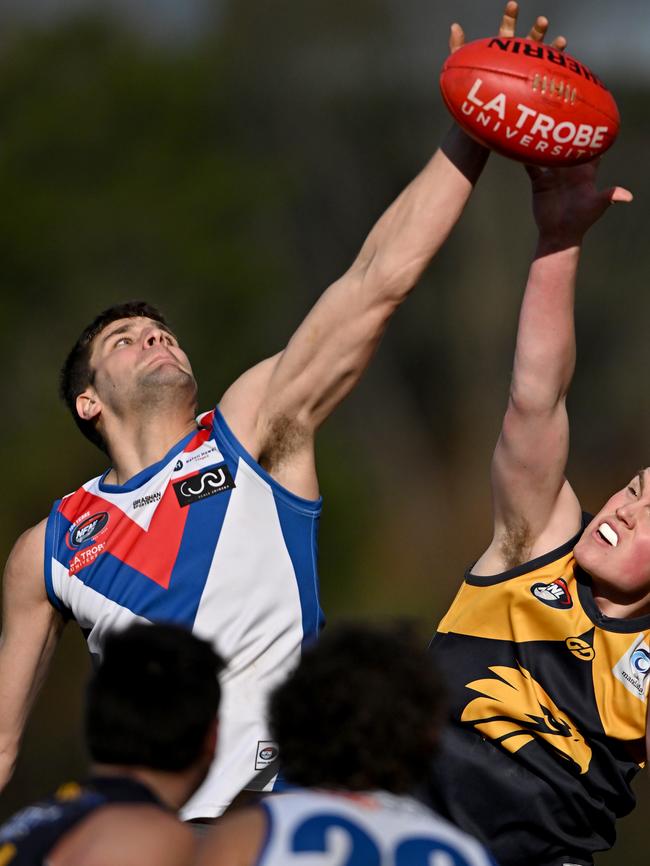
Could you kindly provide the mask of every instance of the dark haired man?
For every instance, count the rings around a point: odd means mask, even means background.
[[[615,839],[615,821],[635,805],[631,781],[647,757],[646,736],[650,674],[650,474],[646,468],[613,496],[594,519],[586,518],[565,475],[569,436],[566,398],[575,363],[574,288],[583,236],[614,201],[630,201],[631,193],[618,187],[600,191],[595,186],[595,163],[564,170],[529,169],[539,241],[522,301],[509,402],[492,461],[494,533],[490,546],[469,570],[454,603],[439,625],[431,648],[449,683],[452,723],[443,739],[444,758],[435,764],[435,804],[452,820],[484,841],[503,866],[592,866],[594,853],[611,847]]]
[[[78,425],[111,457],[112,468],[54,506],[49,519],[24,534],[13,550],[4,579],[4,623],[0,647],[0,786],[10,776],[25,719],[65,619],[73,616],[87,632],[90,651],[99,654],[106,633],[136,619],[174,621],[214,640],[227,661],[218,762],[184,814],[190,819],[217,816],[245,786],[267,790],[274,785],[276,752],[265,723],[265,697],[295,663],[303,642],[317,635],[322,621],[316,570],[316,534],[320,505],[314,453],[315,431],[358,380],[369,361],[392,314],[403,301],[459,217],[486,160],[487,152],[455,128],[430,162],[376,223],[351,268],[323,294],[282,352],[245,372],[225,393],[216,409],[196,417],[196,384],[188,358],[158,311],[146,304],[132,304],[107,310],[84,331],[63,368],[62,391]],[[508,3],[500,34],[513,35],[517,5]],[[547,22],[539,18],[530,36],[542,40]],[[458,27],[452,30],[452,50],[460,44]]]
[[[402,628],[348,626],[333,629],[315,646],[305,652],[296,671],[273,694],[270,704],[270,725],[282,754],[284,774],[297,789],[262,800],[261,804],[225,816],[208,837],[199,854],[197,866],[288,866],[317,862],[323,866],[334,866],[343,862],[363,866],[451,863],[467,866],[493,866],[494,861],[478,843],[416,801],[411,795],[426,781],[428,763],[434,753],[444,713],[444,700],[439,678],[418,637]]]
[[[202,782],[212,761],[216,743],[220,691],[218,676],[223,664],[210,645],[177,626],[136,625],[119,634],[107,637],[102,663],[89,682],[86,700],[85,735],[92,763],[91,778],[81,783],[66,783],[54,795],[20,811],[0,827],[0,864],[7,866],[97,866],[112,862],[121,866],[189,866],[195,861],[193,833],[174,814]]]

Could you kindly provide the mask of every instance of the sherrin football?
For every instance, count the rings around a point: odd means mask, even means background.
[[[466,132],[486,146],[508,157],[528,163],[549,166],[571,165],[587,161],[605,152],[613,143],[618,133],[620,120],[615,100],[603,83],[590,69],[569,55],[530,39],[494,37],[467,43],[447,58],[439,78],[444,100],[453,117]]]

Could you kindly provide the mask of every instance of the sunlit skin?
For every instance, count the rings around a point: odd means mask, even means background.
[[[621,607],[625,606],[625,616],[641,615],[650,611],[650,468],[641,470],[629,483],[610,498],[586,528],[575,549],[575,556],[579,565],[592,576],[595,598],[602,611],[609,615],[616,616]]]
[[[94,338],[90,359],[93,374],[92,383],[77,397],[77,410],[81,418],[94,422],[107,443],[114,465],[121,468],[120,474],[114,467],[107,478],[108,483],[123,483],[143,467],[159,460],[171,446],[195,428],[197,386],[190,363],[172,331],[145,316],[115,320]]]
[[[109,325],[95,338],[91,355],[91,365],[94,371],[93,387],[106,401],[110,401],[118,407],[132,399],[154,402],[165,399],[163,388],[175,388],[195,394],[196,385],[189,360],[172,332],[150,319],[139,317],[117,320]]]

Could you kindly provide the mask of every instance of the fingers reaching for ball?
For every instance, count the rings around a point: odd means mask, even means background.
[[[464,45],[465,39],[464,31],[460,24],[456,23],[452,23],[450,31],[449,44],[450,53],[452,54]]]
[[[519,11],[519,6],[516,0],[509,0],[505,6],[497,35],[502,38],[513,38],[516,34],[516,28]],[[548,19],[544,16],[538,16],[535,21],[527,37],[538,42],[543,42],[548,30],[549,24]],[[465,44],[465,35],[461,24],[453,23],[450,30],[449,48],[451,55]],[[568,43],[564,36],[556,36],[551,43],[551,47],[559,51],[564,51]]]
[[[561,52],[564,51],[567,45],[567,39],[563,36],[556,36],[551,43],[551,47],[556,50]]]
[[[535,21],[527,37],[538,42],[542,42],[544,39],[548,29],[549,23],[547,18],[543,16],[538,16]]]
[[[518,13],[518,3],[514,0],[510,0],[506,4],[499,29],[498,36],[505,38],[510,38],[515,36]]]

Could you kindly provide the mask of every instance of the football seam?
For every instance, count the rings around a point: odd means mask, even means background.
[[[478,66],[474,65],[457,64],[443,69],[441,76],[448,72],[456,70],[469,70],[473,71],[495,73],[521,79],[528,79],[530,75],[508,70],[496,70],[492,68]],[[620,124],[620,117],[614,117],[612,116],[581,96],[579,96],[579,101],[607,119],[616,124]],[[611,97],[611,93],[607,87],[607,91]],[[441,82],[441,90],[443,89]]]

